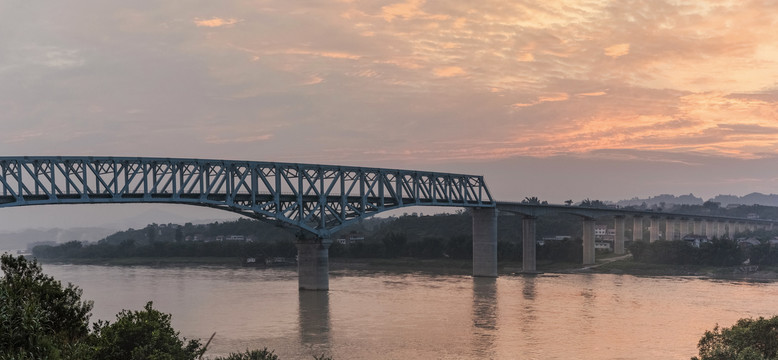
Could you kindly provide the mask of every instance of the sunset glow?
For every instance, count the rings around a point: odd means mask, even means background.
[[[691,154],[715,160],[764,159],[778,156],[778,56],[776,4],[756,1],[656,1],[637,4],[617,1],[488,1],[480,2],[407,0],[392,3],[369,1],[336,1],[305,4],[272,1],[223,1],[197,7],[174,4],[164,6],[93,4],[82,2],[0,5],[4,37],[0,62],[2,121],[0,148],[4,154],[94,154],[196,156],[335,163],[383,164],[399,167],[564,156],[607,159],[615,151],[672,162]],[[170,146],[170,136],[189,140]]]

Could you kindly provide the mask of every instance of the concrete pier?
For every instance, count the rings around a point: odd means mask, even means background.
[[[635,242],[644,240],[643,239],[643,218],[640,216],[633,216],[633,235],[632,240]]]
[[[672,218],[666,218],[665,221],[665,240],[668,241],[673,241],[674,239],[675,229],[674,224],[675,226],[675,220]]]
[[[498,213],[496,208],[476,208],[472,210],[473,226],[473,276],[493,277],[497,277],[497,215]]]
[[[706,227],[705,234],[708,238],[709,239],[713,239],[714,235],[715,237],[714,226],[714,222],[711,220],[706,220],[705,223],[706,223]]]
[[[614,220],[615,233],[614,244],[614,253],[621,255],[625,254],[625,248],[624,244],[625,240],[624,238],[625,232],[625,216],[616,216]]]
[[[649,237],[651,244],[659,239],[659,218],[655,216],[650,217]]]
[[[594,233],[594,229],[595,219],[583,219],[583,265],[591,265],[595,263],[595,252]]]
[[[298,282],[300,290],[310,290],[327,291],[329,287],[328,274],[329,267],[328,258],[328,249],[332,243],[331,239],[312,238],[314,239],[297,239],[296,245],[298,252]]]
[[[702,235],[702,220],[700,219],[695,219],[693,220],[694,224],[693,229],[694,227],[693,234],[698,235]]]
[[[536,272],[536,217],[525,216],[522,221],[522,245],[523,243],[522,271],[526,273],[532,273]]]
[[[679,239],[681,239],[685,236],[689,234],[689,220],[687,219],[683,219],[683,218],[679,220]]]

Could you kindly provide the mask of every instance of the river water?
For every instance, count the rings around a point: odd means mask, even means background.
[[[313,355],[325,354],[338,360],[349,359],[688,359],[697,353],[695,345],[706,329],[711,329],[718,323],[728,327],[741,317],[773,316],[778,313],[778,283],[759,283],[711,280],[691,277],[642,277],[602,274],[549,274],[534,276],[503,276],[497,279],[472,278],[468,276],[415,273],[404,274],[350,270],[331,272],[329,292],[298,292],[296,272],[292,269],[266,269],[203,267],[118,267],[46,264],[43,271],[62,281],[74,283],[84,290],[83,298],[94,300],[93,320],[112,320],[121,309],[140,310],[148,300],[154,301],[155,308],[173,315],[173,326],[185,337],[207,339],[216,332],[207,354],[213,356],[250,349],[267,347],[284,359],[312,359]]]

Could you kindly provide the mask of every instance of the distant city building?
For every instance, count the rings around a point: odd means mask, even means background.
[[[704,235],[700,235],[688,234],[690,235],[686,235],[681,239],[691,244],[693,246],[699,248],[702,243],[708,243],[709,239]]]
[[[339,238],[336,240],[339,244],[348,246],[354,244],[358,243],[362,243],[365,241],[365,237],[363,234],[355,233],[351,233],[343,237]]]

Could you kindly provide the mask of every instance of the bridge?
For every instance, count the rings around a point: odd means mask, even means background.
[[[550,213],[565,213],[579,216],[583,222],[583,264],[594,264],[594,220],[613,216],[616,226],[615,252],[624,254],[624,230],[626,217],[632,217],[636,242],[642,240],[644,218],[650,219],[650,241],[658,241],[660,220],[665,224],[665,239],[670,240],[689,233],[719,236],[745,230],[775,226],[773,221],[765,220],[677,214],[607,208],[501,202],[495,200],[486,186],[483,176],[408,170],[269,162],[191,159],[123,157],[0,157],[0,207],[58,204],[133,203],[171,203],[210,207],[233,212],[264,221],[273,221],[300,228],[297,242],[299,289],[328,290],[328,251],[333,233],[354,222],[381,212],[409,206],[438,206],[471,208],[473,221],[473,275],[497,277],[497,213],[503,212],[522,216],[523,271],[535,272],[535,219]]]

